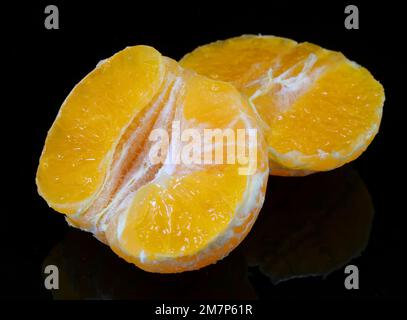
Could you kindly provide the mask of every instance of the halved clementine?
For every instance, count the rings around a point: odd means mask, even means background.
[[[263,203],[268,173],[268,161],[264,138],[258,128],[255,116],[241,95],[231,84],[212,80],[182,68],[174,61],[163,56],[153,48],[145,46],[128,47],[101,63],[74,88],[63,104],[57,117],[48,134],[37,172],[37,183],[39,192],[52,208],[65,214],[70,224],[93,233],[98,239],[107,244],[120,256],[145,270],[166,273],[197,269],[221,259],[240,243],[252,226]],[[226,138],[200,148],[188,149],[195,152],[195,160],[212,159],[218,154],[222,161],[199,162],[171,161],[177,150],[192,146],[189,139],[175,139],[177,130],[188,133],[199,141],[208,130],[216,130],[236,136],[243,131],[244,141]],[[158,162],[151,156],[157,145],[151,133],[169,132],[169,145],[158,153],[165,161]],[[240,161],[227,161],[230,150],[244,151]],[[250,139],[250,132],[257,134],[256,139]]]
[[[258,36],[247,35],[205,45],[186,55],[180,62],[182,66],[192,69],[211,78],[230,82],[246,97],[257,116],[258,120],[264,131],[268,146],[271,174],[280,175],[304,175],[317,171],[331,170],[355,159],[366,149],[378,131],[381,119],[384,100],[384,90],[380,83],[374,79],[368,70],[349,60],[339,52],[330,51],[309,43],[298,43],[292,40],[271,36]]]

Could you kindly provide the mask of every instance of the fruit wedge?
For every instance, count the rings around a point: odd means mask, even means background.
[[[222,41],[218,41],[199,47],[179,61],[182,66],[196,71],[213,79],[231,82],[246,97],[257,116],[259,122],[265,133],[270,161],[270,173],[276,175],[304,175],[317,171],[331,170],[355,159],[366,149],[378,131],[381,119],[384,100],[384,90],[380,83],[364,68],[348,59],[340,53],[324,49],[310,43],[298,43],[292,40],[271,36],[260,36],[246,35]]]
[[[71,225],[93,233],[98,239],[107,244],[121,257],[147,271],[169,273],[198,269],[222,258],[240,243],[252,226],[263,203],[268,173],[268,160],[264,139],[257,125],[256,117],[239,92],[231,84],[212,80],[182,68],[175,62],[148,46],[136,46],[127,48],[102,62],[75,87],[64,102],[48,134],[40,160],[36,180],[39,192],[51,207],[64,214]],[[199,144],[211,130],[228,133],[219,140],[210,139],[208,144]],[[229,157],[231,150],[240,150],[234,160]],[[165,136],[167,132],[168,144],[164,144]]]

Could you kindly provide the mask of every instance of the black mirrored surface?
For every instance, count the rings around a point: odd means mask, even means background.
[[[119,258],[106,246],[95,239],[91,234],[72,229],[54,246],[44,261],[44,265],[57,265],[60,275],[59,290],[53,291],[53,298],[58,299],[203,299],[211,298],[228,299],[250,299],[260,297],[253,277],[265,277],[264,281],[268,286],[268,294],[272,294],[282,281],[298,281],[294,278],[314,276],[321,278],[325,277],[362,253],[368,242],[374,209],[368,190],[355,170],[348,166],[333,171],[295,178],[270,177],[266,197],[266,201],[250,234],[237,249],[220,262],[197,271],[166,275],[145,272]]]

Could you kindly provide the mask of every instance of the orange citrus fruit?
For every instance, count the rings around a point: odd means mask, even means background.
[[[36,180],[39,193],[51,207],[64,214],[71,225],[93,233],[98,239],[107,244],[121,257],[147,271],[169,273],[198,269],[222,258],[240,243],[252,226],[263,203],[268,173],[268,160],[265,142],[261,132],[257,133],[257,118],[241,95],[230,83],[212,80],[182,68],[175,62],[148,46],[136,46],[127,48],[102,62],[75,87],[62,105],[56,119],[48,133],[40,160]],[[241,161],[196,162],[166,161],[191,144],[190,140],[178,140],[175,131],[180,128],[183,133],[187,131],[199,141],[207,130],[220,130],[236,136],[242,131],[243,141],[226,137],[227,143],[218,142],[191,151],[199,159],[212,159],[214,155],[229,156],[231,150],[241,149],[242,153]],[[151,139],[152,133],[163,132],[169,132],[169,145],[152,157],[156,140]],[[164,161],[154,162],[160,155]]]
[[[384,90],[380,83],[363,67],[349,60],[341,53],[327,50],[310,43],[298,43],[292,40],[271,36],[261,36],[246,35],[216,42],[199,47],[184,57],[180,62],[183,67],[192,69],[213,79],[230,82],[247,98],[258,119],[266,138],[270,163],[270,173],[277,175],[304,175],[317,171],[331,170],[355,159],[366,149],[378,131],[381,119],[384,100]]]

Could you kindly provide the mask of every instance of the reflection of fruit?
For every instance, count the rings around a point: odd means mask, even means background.
[[[200,135],[206,129],[229,129],[237,136],[238,129],[257,129],[254,115],[234,87],[228,83],[214,81],[184,70],[174,61],[161,55],[151,47],[138,46],[127,48],[101,63],[74,88],[64,103],[47,137],[37,173],[38,190],[52,208],[67,214],[67,220],[73,225],[93,233],[102,241],[108,244],[120,256],[146,270],[156,272],[177,272],[199,268],[214,262],[226,255],[240,243],[251,227],[263,202],[268,170],[265,146],[260,133],[256,142],[246,138],[247,167],[254,172],[250,175],[241,174],[242,165],[238,162],[227,164],[201,164],[185,165],[179,161],[155,163],[150,153],[154,144],[149,138],[153,129],[164,129],[170,134],[176,121],[182,130],[197,129]],[[204,159],[203,154],[226,153],[230,147],[236,148],[236,138],[222,145],[216,144],[200,149],[199,159]],[[187,142],[172,140],[168,148],[161,151],[163,160],[178,152]]]
[[[368,240],[374,210],[369,193],[356,172],[346,166],[332,172],[320,173],[304,178],[287,179],[275,177],[269,185],[268,190],[273,196],[270,202],[266,201],[256,224],[251,233],[243,244],[242,250],[246,253],[250,265],[259,265],[262,271],[268,275],[276,282],[294,277],[314,275],[324,275],[338,268],[360,253],[365,247]]]
[[[218,263],[207,268],[192,272],[168,275],[147,273],[136,269],[118,258],[106,247],[95,241],[87,234],[72,230],[51,251],[44,262],[44,266],[53,264],[59,267],[59,290],[51,291],[55,299],[209,299],[251,299],[257,297],[247,278],[245,261],[243,256],[236,254],[236,251],[227,258]]]
[[[361,179],[350,167],[346,166],[340,169],[303,178],[286,179],[275,177],[268,188],[268,192],[274,194],[265,203],[262,211],[250,234],[238,249],[222,261],[207,268],[192,272],[166,275],[146,273],[136,269],[118,258],[105,246],[93,240],[90,235],[72,229],[51,251],[45,260],[44,265],[56,265],[59,269],[59,289],[52,292],[55,299],[248,299],[264,295],[285,295],[285,286],[270,286],[264,291],[267,285],[262,275],[258,273],[255,266],[260,266],[260,270],[276,282],[293,278],[314,275],[324,275],[340,267],[363,250],[368,239],[373,213],[373,209],[370,197]],[[255,290],[257,281],[262,283],[260,290]],[[249,278],[253,283],[254,288],[250,285]],[[247,263],[255,268],[249,269]]]
[[[256,112],[265,132],[269,151],[271,174],[282,175],[305,175],[315,171],[323,171],[335,168],[355,159],[366,149],[378,130],[381,118],[384,99],[384,92],[382,87],[366,69],[346,59],[341,53],[330,51],[309,43],[298,44],[293,40],[269,36],[243,36],[209,44],[198,48],[181,60],[180,64],[212,78],[232,82],[249,100],[250,104]]]

